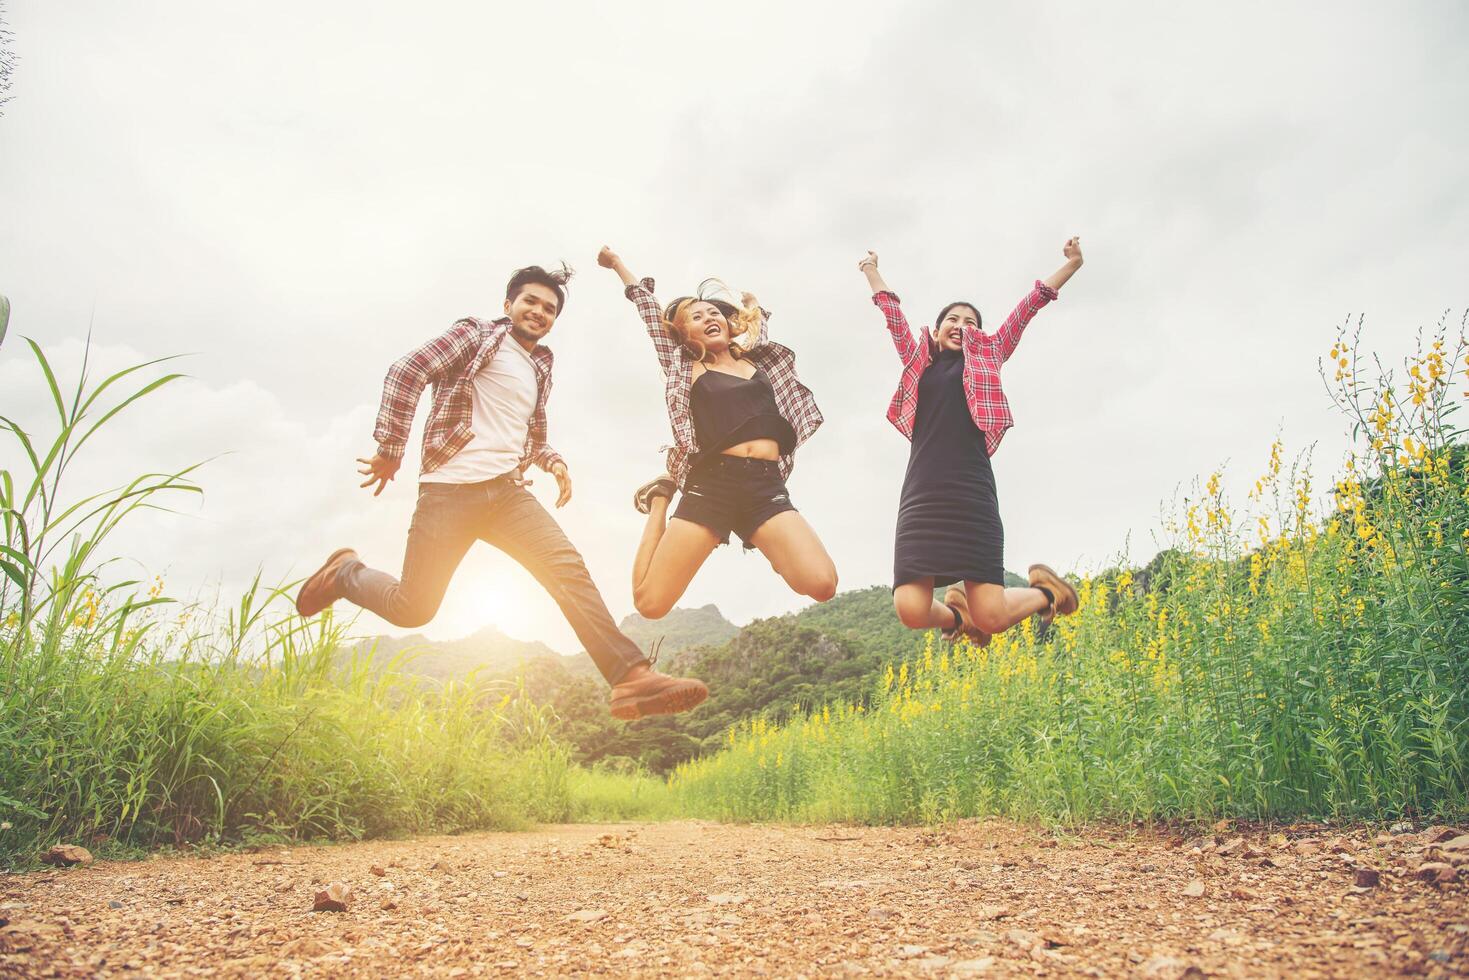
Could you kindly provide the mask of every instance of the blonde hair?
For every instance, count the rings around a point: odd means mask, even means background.
[[[719,279],[712,278],[703,281],[695,295],[678,298],[664,308],[661,324],[665,332],[700,361],[708,359],[707,349],[701,340],[689,334],[685,323],[687,310],[695,302],[707,302],[719,309],[729,322],[731,336],[730,355],[738,359],[750,348],[737,343],[739,338],[759,338],[762,313],[758,306],[745,306],[729,301],[734,292]]]

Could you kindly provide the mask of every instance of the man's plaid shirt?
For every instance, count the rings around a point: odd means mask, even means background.
[[[665,332],[662,323],[662,308],[654,294],[654,279],[646,278],[639,283],[627,286],[625,294],[635,305],[653,342],[665,379],[665,397],[675,445],[667,448],[668,469],[680,489],[684,486],[695,455],[699,452],[690,406],[690,394],[694,356]],[[793,350],[767,339],[768,312],[762,309],[759,335],[753,345],[746,348],[742,356],[764,371],[770,380],[779,412],[794,429],[797,448],[824,422],[810,390],[797,377]],[[788,478],[794,463],[794,453],[781,456],[778,463],[782,478]]]
[[[1033,288],[992,335],[971,327],[964,330],[962,344],[965,360],[963,381],[970,417],[985,436],[987,453],[993,457],[1006,431],[1015,424],[1001,386],[1000,372],[1002,364],[1011,356],[1026,326],[1038,311],[1056,298],[1057,292],[1038,279]],[[917,413],[919,380],[933,358],[933,341],[929,338],[915,339],[895,294],[885,291],[873,295],[873,301],[883,312],[894,343],[903,365],[900,383],[891,401],[886,417],[911,441]]]
[[[433,384],[432,405],[423,435],[421,472],[428,473],[443,465],[471,440],[474,379],[479,370],[494,357],[510,332],[510,319],[502,318],[493,321],[465,318],[457,321],[444,333],[396,361],[388,371],[374,433],[380,455],[397,460],[403,456],[421,393],[426,385]],[[522,470],[532,462],[547,471],[562,458],[546,443],[547,427],[545,408],[552,384],[553,353],[547,348],[539,345],[530,353],[537,381],[537,396],[520,465]]]

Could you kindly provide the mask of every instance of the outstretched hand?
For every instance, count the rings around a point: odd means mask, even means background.
[[[1066,259],[1079,265],[1084,261],[1079,243],[1079,236],[1074,236],[1069,238],[1063,247],[1063,255]]]
[[[865,275],[870,289],[875,294],[890,291],[878,268],[878,256],[875,251],[869,250],[866,254],[858,263],[858,267]]]
[[[551,467],[550,472],[556,480],[559,488],[559,495],[555,505],[559,509],[569,502],[572,496],[572,485],[567,466],[564,462],[559,461]]]
[[[608,246],[604,245],[600,250],[597,257],[597,261],[600,266],[610,269],[618,274],[624,285],[634,285],[637,281],[622,261],[619,255]]]
[[[377,484],[372,496],[380,495],[387,483],[394,478],[401,464],[401,460],[387,457],[378,452],[372,458],[357,458],[357,461],[365,466],[357,471],[369,477],[359,485],[364,488]]]

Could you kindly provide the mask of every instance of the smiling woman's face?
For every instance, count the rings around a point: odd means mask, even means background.
[[[677,323],[689,340],[700,342],[707,352],[717,354],[728,348],[732,338],[729,321],[723,312],[715,305],[706,301],[695,300],[686,304],[678,312]]]
[[[979,317],[974,309],[966,305],[956,305],[946,311],[940,322],[936,326],[934,332],[935,341],[941,350],[961,350],[963,331],[969,328],[977,329],[979,325]]]

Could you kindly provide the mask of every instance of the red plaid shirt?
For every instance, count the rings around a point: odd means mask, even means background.
[[[488,321],[466,317],[454,323],[446,332],[396,361],[388,371],[374,434],[380,455],[399,460],[403,455],[421,393],[426,385],[433,384],[432,405],[423,435],[421,472],[428,473],[443,465],[472,439],[473,378],[497,352],[509,333],[509,318]],[[530,353],[537,381],[537,396],[520,465],[522,470],[532,462],[547,471],[562,458],[546,444],[547,425],[545,407],[551,388],[552,351],[539,345]]]
[[[676,445],[667,448],[668,470],[679,487],[683,487],[692,463],[691,457],[699,452],[690,406],[693,355],[666,333],[662,325],[662,308],[654,294],[654,280],[646,277],[640,283],[628,286],[624,294],[635,304],[653,342],[665,379],[665,398]],[[816,431],[824,419],[810,391],[797,377],[793,350],[767,339],[768,312],[762,309],[759,334],[754,344],[745,349],[743,357],[765,371],[770,380],[779,412],[795,431],[797,448]],[[780,456],[778,465],[783,478],[788,478],[793,466],[794,454]]]
[[[1014,421],[1001,386],[1000,372],[1002,364],[1011,356],[1026,326],[1038,311],[1056,298],[1057,292],[1038,279],[1032,290],[1016,307],[993,334],[969,327],[964,330],[962,346],[965,360],[963,380],[970,417],[985,436],[987,453],[992,456]],[[894,343],[903,365],[900,383],[891,401],[887,417],[911,442],[917,412],[919,380],[933,357],[933,343],[929,338],[915,339],[895,294],[885,291],[873,295],[873,301],[883,312]]]

